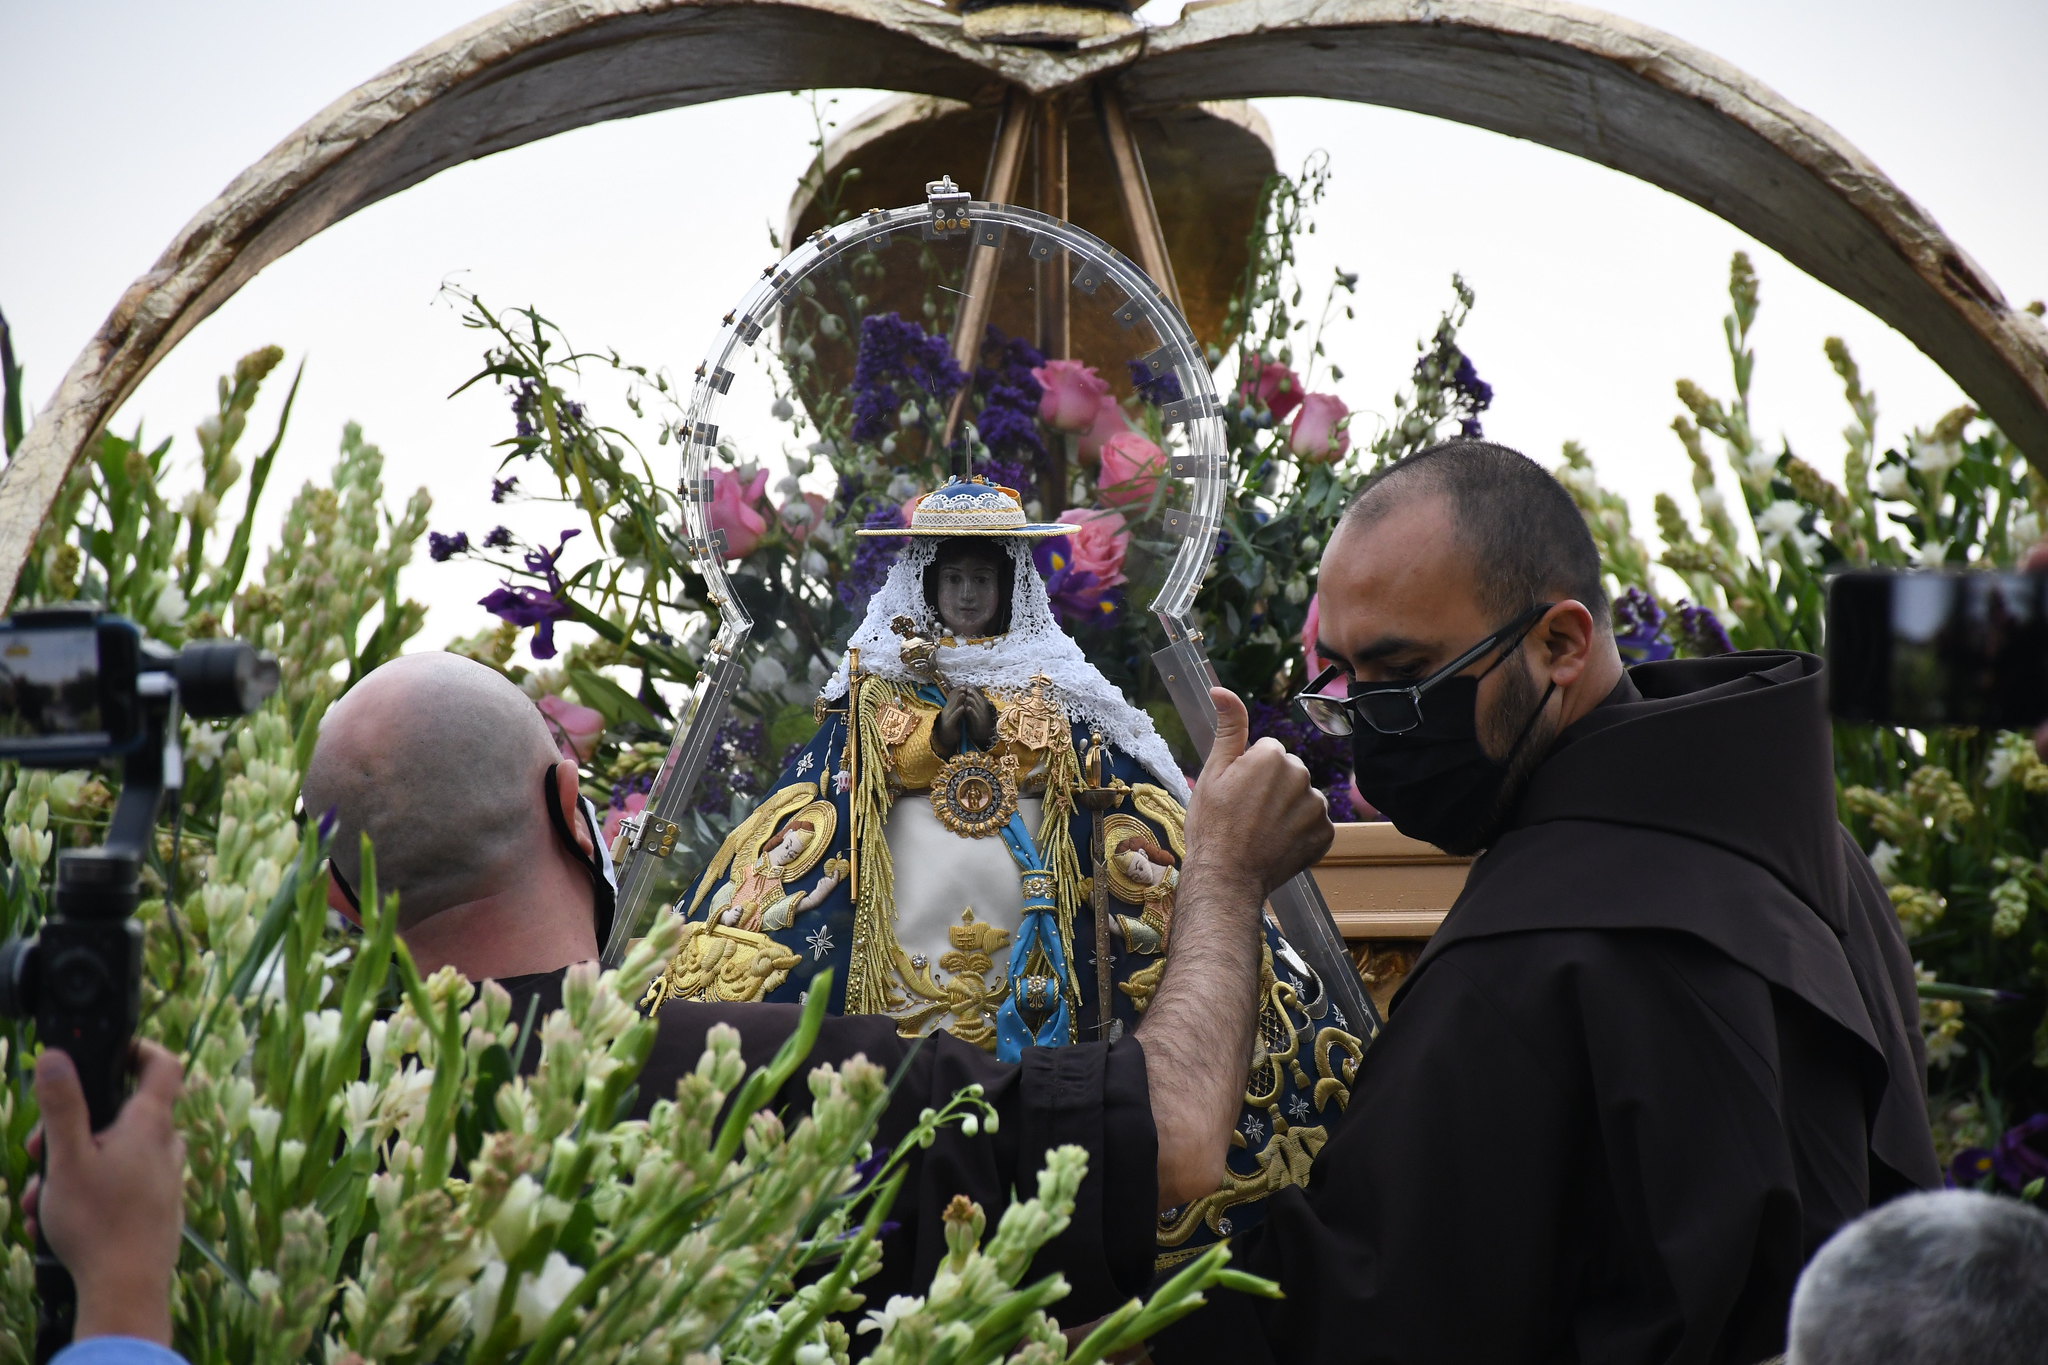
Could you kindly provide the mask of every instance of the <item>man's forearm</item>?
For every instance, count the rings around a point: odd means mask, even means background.
[[[1170,952],[1163,979],[1135,1035],[1145,1052],[1149,1097],[1157,1136],[1160,1208],[1172,1208],[1219,1188],[1224,1179],[1229,1133],[1241,1110],[1256,1019],[1262,895],[1258,882],[1237,869],[1192,855],[1181,879]]]

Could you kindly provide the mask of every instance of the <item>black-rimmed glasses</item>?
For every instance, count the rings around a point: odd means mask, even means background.
[[[1421,704],[1422,695],[1492,651],[1512,649],[1554,604],[1545,601],[1530,608],[1421,681],[1411,684],[1382,684],[1353,689],[1348,696],[1326,696],[1320,690],[1345,671],[1341,665],[1328,666],[1295,699],[1309,720],[1323,733],[1340,737],[1353,734],[1359,721],[1379,733],[1393,735],[1415,730],[1422,723]]]

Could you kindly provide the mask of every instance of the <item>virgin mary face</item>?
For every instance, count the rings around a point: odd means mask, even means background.
[[[943,555],[933,566],[934,607],[942,623],[950,633],[959,638],[978,638],[990,634],[1003,605],[1000,567],[994,553],[975,547]]]

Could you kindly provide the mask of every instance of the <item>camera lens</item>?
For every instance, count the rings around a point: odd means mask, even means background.
[[[60,1010],[81,1012],[107,1003],[110,998],[111,979],[106,969],[97,956],[90,951],[75,948],[63,953],[48,965],[43,985],[53,1005]]]
[[[0,1015],[16,1018],[30,1018],[35,1011],[34,970],[37,941],[32,938],[16,938],[0,944]]]
[[[174,668],[185,713],[196,719],[223,719],[249,715],[277,689],[280,671],[275,658],[240,641],[204,641],[187,646],[179,655]]]

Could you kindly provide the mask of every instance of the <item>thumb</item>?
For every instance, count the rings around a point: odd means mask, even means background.
[[[74,1063],[68,1054],[56,1047],[47,1047],[38,1059],[35,1070],[35,1089],[42,1118],[45,1150],[52,1167],[70,1160],[92,1141],[86,1102]]]
[[[1234,692],[1222,687],[1212,687],[1209,691],[1218,713],[1215,738],[1206,767],[1219,769],[1228,766],[1244,753],[1248,742],[1249,718],[1244,703]]]

